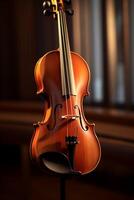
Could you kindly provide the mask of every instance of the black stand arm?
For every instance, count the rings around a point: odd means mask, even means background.
[[[66,194],[65,181],[66,178],[62,176],[61,178],[60,176],[60,200],[65,200],[66,198]]]

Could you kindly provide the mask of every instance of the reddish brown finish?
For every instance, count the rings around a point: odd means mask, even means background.
[[[31,143],[31,156],[35,161],[39,162],[39,156],[46,152],[59,152],[64,154],[68,157],[68,149],[65,140],[67,133],[67,128],[69,136],[76,135],[79,143],[75,145],[74,158],[74,170],[79,171],[83,174],[87,173],[93,170],[97,165],[100,159],[101,150],[100,149],[100,145],[95,133],[94,128],[94,124],[89,124],[86,120],[84,116],[83,109],[83,100],[84,96],[88,94],[88,92],[90,77],[89,67],[88,67],[86,62],[77,54],[71,52],[72,59],[74,76],[75,80],[75,84],[77,95],[68,97],[67,103],[62,95],[61,86],[60,63],[59,51],[55,50],[43,56],[38,62],[35,69],[35,77],[37,84],[38,89],[37,93],[41,93],[43,92],[47,94],[49,101],[45,101],[45,110],[44,117],[42,121],[36,129],[33,139]],[[74,115],[81,115],[81,123],[79,118],[75,120],[70,119],[70,120],[65,119],[61,119],[61,117],[67,114],[66,102],[70,113]],[[88,127],[88,131],[82,130]],[[49,128],[53,128],[52,130],[48,130],[48,124]],[[73,107],[77,105],[77,109]],[[62,105],[62,107],[58,105]]]

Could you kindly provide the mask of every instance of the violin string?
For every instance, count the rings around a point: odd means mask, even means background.
[[[67,88],[63,91],[66,91],[65,96],[65,101],[67,116],[68,116],[69,112],[68,103],[68,99],[67,95],[69,87],[69,83],[68,76],[65,72],[67,72],[65,66],[66,68],[67,60],[65,52],[65,43],[64,32],[63,21],[62,17],[62,13],[61,12],[63,11],[59,11],[60,21],[61,30],[62,38],[62,46],[61,44],[62,48],[62,56],[63,60],[64,74],[61,75],[64,77],[64,83],[65,83],[64,86],[65,87]],[[67,137],[68,135],[68,131],[69,133],[68,126],[68,117],[67,119]],[[67,83],[67,85],[66,87],[66,85]]]
[[[65,37],[66,42],[66,46],[67,44],[66,49],[67,56],[68,60],[67,58],[68,62],[67,64],[68,68],[69,72],[68,71],[69,75],[72,73],[73,73],[73,70],[70,69],[71,65],[72,65],[71,54],[69,42],[69,38],[68,34],[67,25],[65,12],[63,12],[63,17],[64,25],[65,35],[66,39]],[[72,95],[71,92],[72,94],[71,87],[70,85],[69,89],[70,87],[69,95],[70,93],[69,102],[70,100],[70,105],[71,115],[73,115],[73,104],[71,96]],[[72,81],[68,82],[71,83],[72,83]],[[70,75],[69,77],[71,78]],[[71,73],[70,72],[71,70]]]
[[[69,78],[68,70],[67,69],[68,61],[66,51],[66,44],[65,39],[66,41],[65,35],[64,22],[62,17],[62,13],[61,13],[62,27],[62,31],[63,45],[63,53],[64,57],[63,55],[64,63],[64,67],[65,71],[64,76],[66,79],[66,81],[65,81],[67,85],[66,94],[66,96],[69,92],[70,93]]]
[[[64,73],[64,69],[63,65],[64,67],[63,54],[63,50],[62,45],[63,47],[62,42],[62,35],[61,30],[62,32],[61,27],[60,13],[58,13],[58,26],[59,38],[59,42],[60,56],[60,64],[61,76],[61,80],[62,92],[62,96],[65,92],[66,93],[65,83],[65,79],[63,75]]]

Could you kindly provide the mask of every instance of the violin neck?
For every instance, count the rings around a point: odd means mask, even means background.
[[[72,62],[70,47],[68,32],[66,18],[65,12],[62,10],[61,9],[58,13],[58,27],[59,41],[60,59],[61,78],[62,90],[62,95],[65,96],[76,95],[76,91],[75,86],[74,76]]]

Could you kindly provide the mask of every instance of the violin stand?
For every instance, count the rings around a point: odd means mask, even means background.
[[[65,184],[65,179],[67,179],[63,176],[61,176],[60,179],[60,200],[65,200],[66,198]]]

